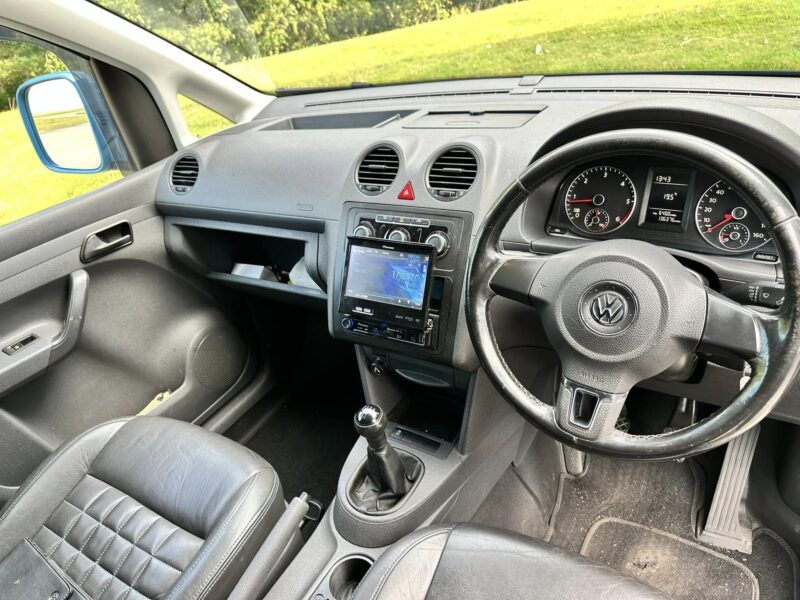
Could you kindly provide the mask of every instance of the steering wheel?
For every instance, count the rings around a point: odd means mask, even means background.
[[[499,391],[529,422],[567,444],[591,452],[627,459],[670,459],[701,453],[724,443],[761,421],[787,392],[797,376],[800,362],[800,218],[778,187],[758,169],[724,147],[687,134],[655,129],[630,129],[595,134],[564,145],[534,162],[503,192],[489,212],[476,237],[468,265],[466,311],[469,332],[481,364]],[[709,289],[665,250],[645,242],[629,240],[604,240],[551,256],[505,252],[499,247],[502,228],[530,194],[552,176],[580,165],[588,159],[642,154],[681,161],[713,173],[754,204],[767,224],[781,258],[786,286],[785,302],[779,310],[764,312],[745,307]],[[751,378],[728,405],[685,429],[647,436],[629,434],[615,427],[628,394],[637,383],[660,374],[693,353],[732,356],[751,364]],[[506,364],[494,334],[489,312],[491,299],[497,295],[535,307],[547,336],[562,362],[559,389],[550,403],[539,400],[521,384]]]

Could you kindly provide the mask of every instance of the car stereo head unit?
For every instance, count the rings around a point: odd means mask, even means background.
[[[398,242],[349,236],[339,313],[370,321],[395,325],[420,331],[426,328],[433,275],[433,264],[435,257],[435,248],[431,245],[407,242]]]

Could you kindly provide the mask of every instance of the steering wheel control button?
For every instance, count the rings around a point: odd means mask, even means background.
[[[580,302],[581,317],[586,327],[597,334],[607,336],[616,335],[626,330],[635,320],[638,309],[636,298],[632,291],[622,284],[615,282],[601,282],[590,287],[584,294]]]

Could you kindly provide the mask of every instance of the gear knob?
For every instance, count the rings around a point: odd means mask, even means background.
[[[364,406],[355,414],[354,423],[357,433],[365,438],[370,446],[376,449],[382,448],[386,443],[385,431],[387,420],[385,413],[379,406],[370,404]]]

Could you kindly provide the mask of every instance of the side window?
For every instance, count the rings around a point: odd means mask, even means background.
[[[178,97],[179,106],[189,131],[197,138],[201,138],[232,126],[234,123],[225,117],[188,97],[179,94]]]
[[[114,134],[93,135],[102,129],[97,123],[102,120],[103,132],[115,131],[107,112],[103,111],[102,118],[82,110],[82,105],[71,97],[79,97],[75,87],[66,78],[88,85],[94,85],[85,60],[61,49],[45,47],[36,43],[9,41],[0,34],[0,180],[2,187],[0,194],[0,226],[22,218],[119,179],[122,175],[119,168],[120,153],[124,151],[118,139],[113,140]],[[29,127],[33,122],[40,132],[41,144],[54,157],[77,164],[100,156],[98,148],[102,148],[103,157],[94,172],[71,173],[54,171],[54,164],[46,166],[41,152],[34,147],[22,113],[17,105],[17,89],[34,78],[39,78],[50,84],[29,88],[28,100],[32,110]],[[87,151],[87,132],[93,146]],[[96,105],[103,102],[99,94],[94,100]],[[47,82],[49,74],[54,79]],[[93,129],[88,128],[90,119]]]

